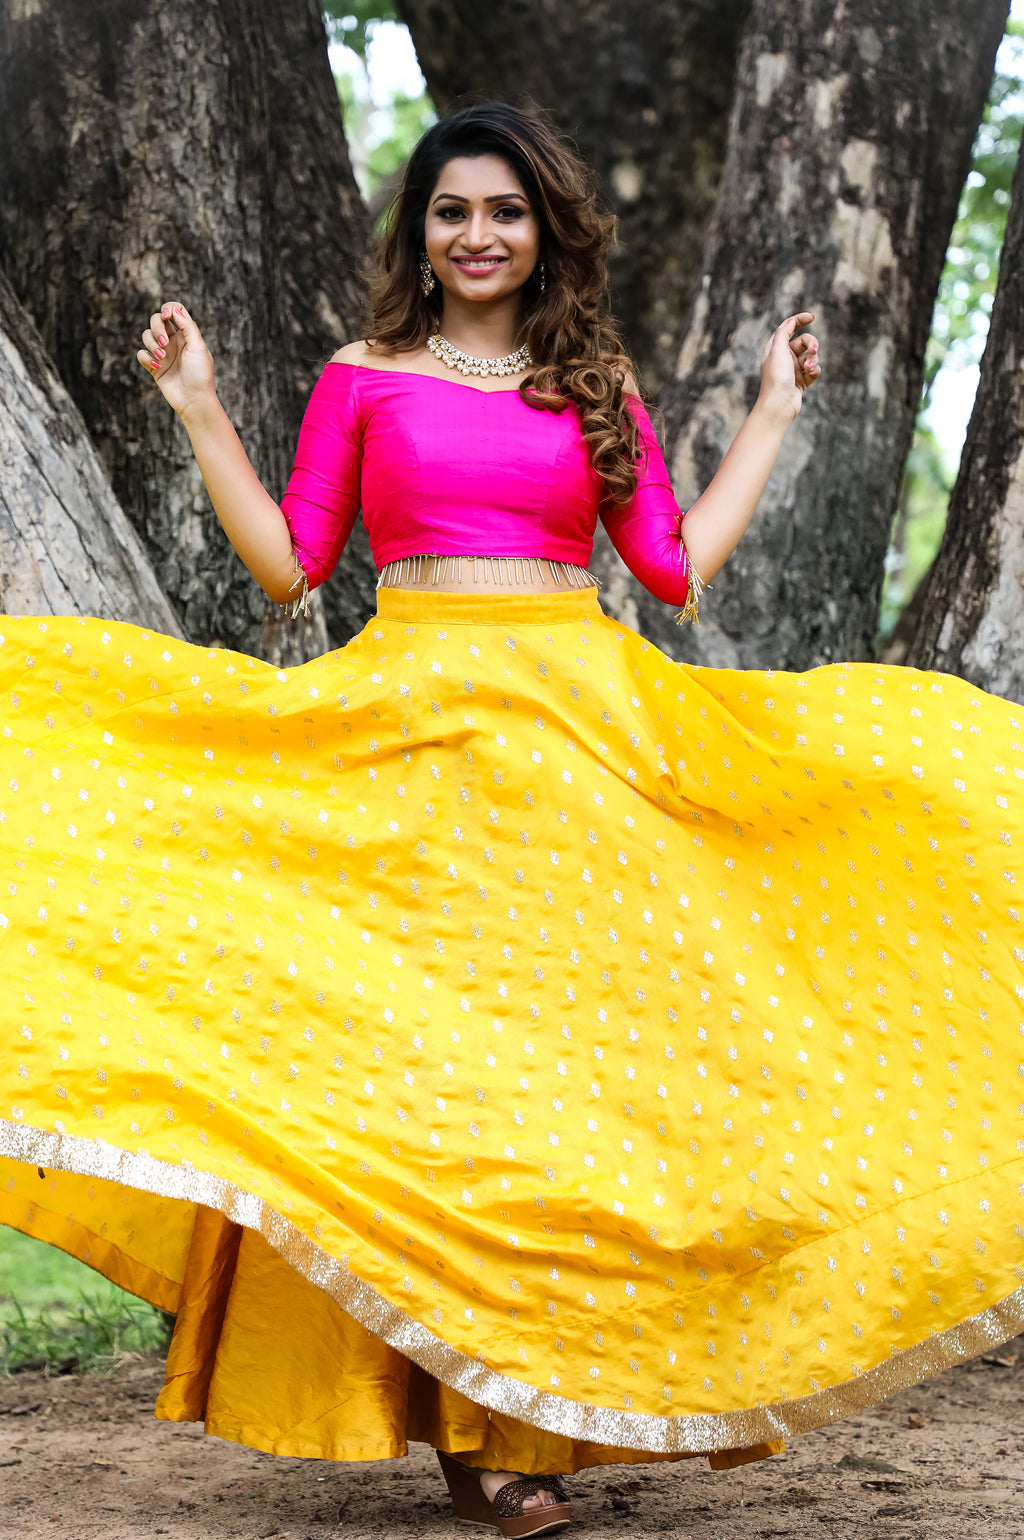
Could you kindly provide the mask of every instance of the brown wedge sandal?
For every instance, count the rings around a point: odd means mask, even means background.
[[[437,1456],[448,1487],[456,1515],[462,1522],[495,1529],[503,1536],[518,1540],[550,1533],[565,1528],[570,1522],[569,1498],[558,1476],[533,1476],[511,1481],[500,1488],[493,1500],[488,1500],[480,1484],[478,1471],[459,1462],[438,1449]],[[557,1502],[524,1511],[523,1501],[547,1490],[555,1496]]]

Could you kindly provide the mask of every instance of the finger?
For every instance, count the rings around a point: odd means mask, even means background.
[[[164,361],[164,351],[153,342],[151,333],[147,331],[143,338],[144,347],[137,356],[149,358],[154,364],[159,365]]]
[[[142,342],[153,358],[155,362],[162,364],[165,360],[167,349],[160,344],[152,330],[147,328],[142,337]]]
[[[159,363],[147,351],[139,350],[136,356],[139,363],[155,378],[159,370]]]
[[[186,343],[194,337],[198,338],[199,332],[198,327],[184,306],[179,302],[165,302],[161,307],[161,316],[165,325],[171,324],[184,334],[184,339]]]
[[[800,376],[805,387],[813,383],[820,377],[821,367],[816,355],[810,355],[799,364]]]
[[[154,313],[150,318],[150,329],[158,345],[166,348],[168,341],[167,328],[160,313]]]
[[[781,323],[771,335],[765,345],[763,357],[766,361],[770,353],[776,348],[793,347],[793,334],[798,327],[808,324],[814,318],[812,312],[799,312],[789,317]]]
[[[180,328],[176,325],[175,304],[171,302],[165,302],[161,307],[160,316],[161,326],[174,337]]]

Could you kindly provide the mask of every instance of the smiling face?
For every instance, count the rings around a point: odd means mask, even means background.
[[[540,254],[540,225],[518,178],[507,162],[493,153],[476,157],[458,157],[446,163],[429,198],[425,219],[425,247],[435,276],[448,292],[468,301],[492,301],[504,299],[518,291],[533,272]]]

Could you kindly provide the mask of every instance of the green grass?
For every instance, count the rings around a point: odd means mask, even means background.
[[[0,1225],[0,1375],[24,1367],[105,1370],[130,1353],[152,1352],[166,1347],[167,1327],[163,1314],[121,1290],[93,1270],[51,1246]]]

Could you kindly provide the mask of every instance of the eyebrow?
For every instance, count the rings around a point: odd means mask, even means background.
[[[514,200],[528,202],[524,195],[516,192],[488,196],[483,201],[490,203],[506,202]],[[469,201],[465,196],[443,192],[436,195],[432,202],[435,203],[443,199],[465,203]]]

